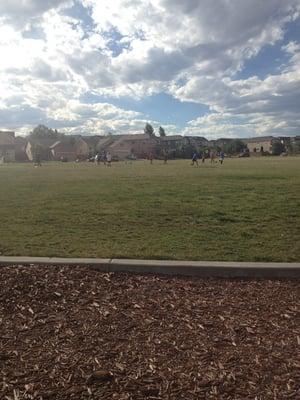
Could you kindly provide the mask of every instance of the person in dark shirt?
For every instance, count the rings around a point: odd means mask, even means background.
[[[195,165],[195,163],[198,167],[199,166],[198,161],[198,157],[197,152],[194,152],[192,156],[192,164],[190,165]]]
[[[220,164],[223,164],[224,158],[225,156],[223,151],[221,151],[219,156],[219,160]]]

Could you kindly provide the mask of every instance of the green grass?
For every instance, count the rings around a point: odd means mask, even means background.
[[[166,166],[157,161],[152,166],[147,162],[139,161],[132,164],[116,163],[110,168],[88,164],[48,163],[37,169],[28,164],[0,165],[0,255],[59,256],[172,259],[207,260],[274,261],[300,261],[299,237],[300,217],[300,158],[294,157],[281,158],[276,157],[248,159],[227,159],[223,166],[207,163],[198,168],[190,166],[190,161],[170,161]]]

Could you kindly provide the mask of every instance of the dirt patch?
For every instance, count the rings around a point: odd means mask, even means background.
[[[299,281],[253,281],[158,277],[100,273],[83,267],[20,267],[1,267],[0,316],[0,397],[7,400],[40,399],[119,399],[172,399],[176,400],[219,399],[279,400],[300,398],[300,368]]]

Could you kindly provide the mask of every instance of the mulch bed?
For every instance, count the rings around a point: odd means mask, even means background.
[[[0,293],[0,398],[9,400],[28,399],[116,399],[120,400],[159,399],[191,400],[196,399],[227,399],[276,400],[300,398],[300,366],[299,281],[236,280],[181,278],[119,274],[104,274],[85,267],[0,267],[1,288]]]

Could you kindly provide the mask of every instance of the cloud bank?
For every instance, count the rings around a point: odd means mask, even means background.
[[[146,120],[158,127],[162,122],[138,111],[114,105],[114,99],[138,99],[142,102],[148,96],[158,93],[167,93],[181,102],[188,101],[208,106],[209,112],[181,126],[169,125],[169,132],[214,137],[226,136],[281,135],[299,134],[300,74],[300,46],[299,29],[300,0],[251,0],[215,0],[146,0],[67,0],[36,0],[8,1],[0,0],[0,127],[25,131],[37,123],[47,123],[65,131],[89,134],[113,132],[122,133],[136,133],[141,131]],[[265,58],[266,75],[257,72],[250,62],[261,59],[265,48],[276,49],[276,59]],[[87,99],[97,95],[98,103]],[[163,101],[161,105],[163,119]]]

